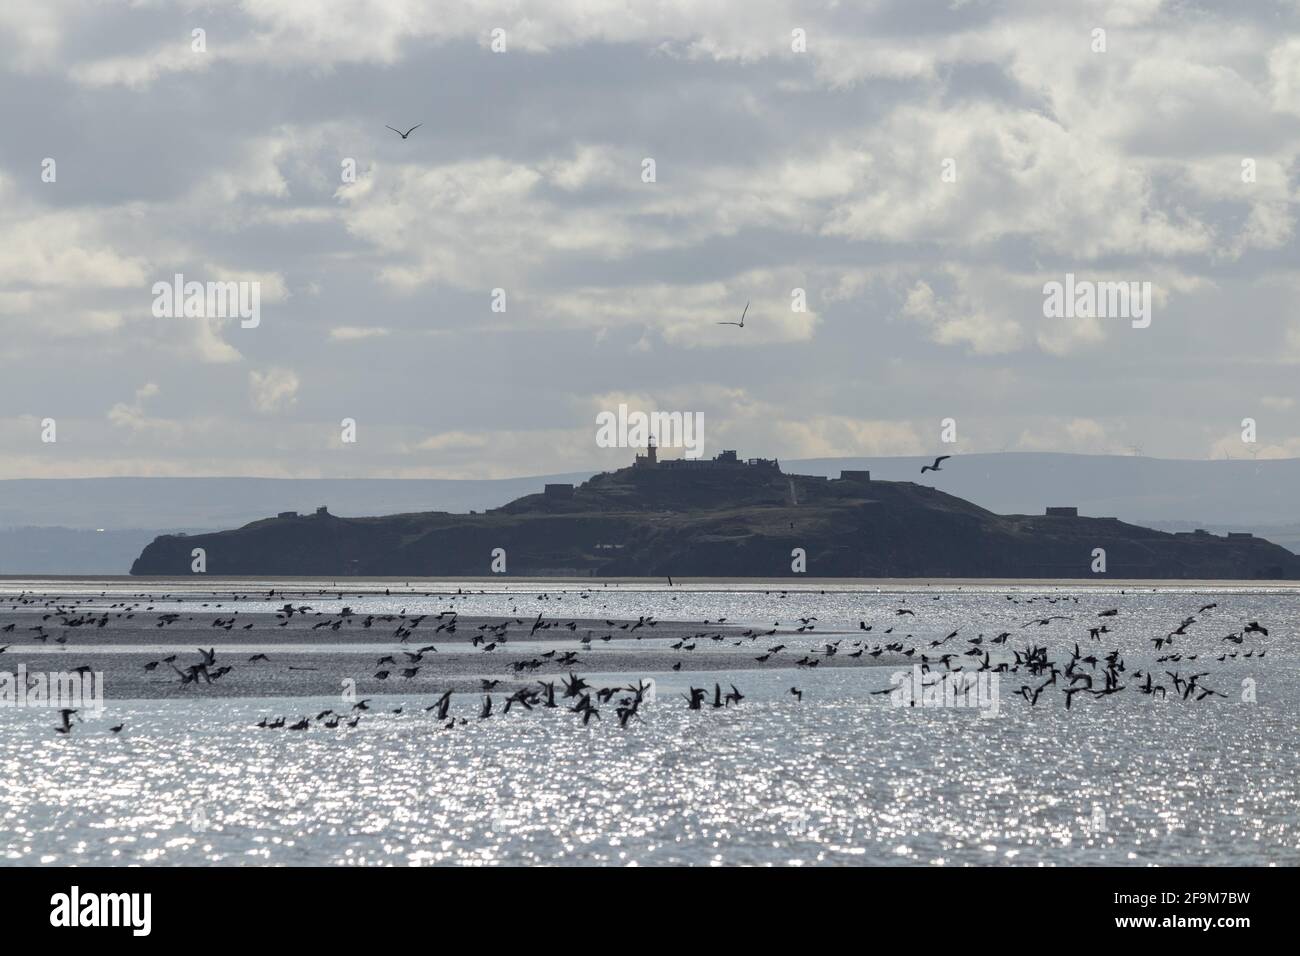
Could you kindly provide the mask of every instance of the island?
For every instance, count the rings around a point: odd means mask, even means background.
[[[320,506],[314,513],[287,512],[231,530],[193,535],[162,535],[146,546],[131,568],[132,575],[188,575],[199,551],[206,574],[271,576],[428,576],[653,577],[752,577],[1092,579],[1300,580],[1300,556],[1251,534],[1167,533],[1103,517],[1080,516],[1070,505],[1047,506],[1042,515],[1000,515],[921,483],[872,480],[869,471],[843,471],[838,478],[786,474],[775,459],[744,459],[728,450],[711,459],[659,459],[653,443],[630,466],[595,476],[579,485],[556,484],[483,513],[424,512],[374,517],[339,517]],[[961,467],[955,457],[944,468]]]

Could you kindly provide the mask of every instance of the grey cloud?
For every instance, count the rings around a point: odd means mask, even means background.
[[[708,433],[757,455],[912,454],[935,446],[940,417],[958,416],[963,450],[1126,448],[1186,458],[1221,454],[1241,417],[1257,415],[1269,455],[1300,447],[1300,408],[1288,404],[1300,349],[1294,223],[1300,178],[1300,108],[1287,97],[1295,7],[1240,10],[1233,4],[876,3],[811,9],[769,2],[639,18],[613,10],[597,23],[544,3],[520,26],[506,4],[483,4],[404,31],[406,3],[397,0],[308,29],[310,4],[285,4],[277,16],[232,5],[16,4],[30,16],[2,15],[0,182],[7,217],[0,235],[0,402],[6,474],[507,474],[616,465],[593,441],[593,403],[619,395],[707,414]],[[150,285],[179,271],[199,281],[256,272],[286,286],[256,329],[150,316]],[[1041,283],[1069,272],[1156,281],[1164,294],[1149,330],[1111,319],[1069,328],[1042,317]],[[138,73],[139,62],[187,42],[191,26],[208,29],[207,68]],[[480,41],[499,22],[516,33],[511,52],[495,56]],[[41,447],[35,422],[60,418],[60,445]],[[340,418],[358,419],[360,443],[338,446]],[[355,158],[361,183],[340,189],[340,161]],[[789,29],[808,29],[810,54],[789,53]],[[1087,51],[1092,26],[1108,28],[1109,52]],[[792,286],[807,289],[809,316],[789,312]],[[746,330],[719,326],[753,298]],[[659,182],[639,183],[639,160],[655,157]],[[1259,161],[1259,182],[1240,182],[1241,157]],[[43,157],[58,159],[58,183],[39,181]],[[957,159],[958,184],[940,183],[939,163]],[[508,312],[489,310],[492,287],[507,288]],[[425,123],[407,142],[383,128]]]

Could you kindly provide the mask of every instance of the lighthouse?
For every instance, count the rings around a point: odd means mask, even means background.
[[[634,461],[634,467],[654,467],[657,463],[657,450],[654,436],[652,434],[648,440],[646,455],[636,455]]]

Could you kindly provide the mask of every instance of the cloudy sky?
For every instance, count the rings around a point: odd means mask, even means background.
[[[1300,254],[1295,225],[1300,182],[1300,2],[1085,2],[684,0],[420,3],[415,0],[9,0],[0,6],[0,476],[185,475],[498,477],[621,465],[630,453],[596,447],[596,413],[618,406],[704,413],[705,451],[795,457],[1043,450],[1198,458],[1300,456]],[[1136,330],[1126,318],[1044,318],[1044,282],[1078,278],[1152,283],[1151,327]],[[261,325],[244,329],[237,318],[154,317],[152,284],[178,273],[190,280],[260,282]],[[940,446],[940,421],[956,418],[958,444]],[[1241,442],[1244,417],[1257,419],[1258,444]],[[341,419],[357,420],[357,443],[341,442]],[[57,442],[40,441],[45,418],[55,419]],[[384,128],[423,123],[406,141]],[[806,290],[807,311],[792,309],[793,289]],[[749,300],[745,328],[715,324],[736,318]],[[505,312],[493,311],[493,289],[505,289]]]

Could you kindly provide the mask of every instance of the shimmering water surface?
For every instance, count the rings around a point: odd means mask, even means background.
[[[446,731],[422,709],[429,697],[397,694],[376,699],[358,727],[293,733],[255,729],[259,717],[343,709],[338,698],[116,700],[65,737],[54,734],[50,711],[0,709],[0,858],[11,864],[945,864],[1300,864],[1300,817],[1297,806],[1300,676],[1295,649],[1297,594],[1278,589],[961,588],[744,588],[549,590],[542,600],[536,585],[449,600],[448,594],[379,594],[307,601],[323,610],[440,610],[456,605],[462,613],[717,620],[783,627],[775,638],[802,655],[830,640],[904,641],[921,653],[956,627],[963,633],[944,650],[963,651],[966,636],[1013,631],[994,663],[1032,642],[1048,644],[1062,664],[1076,640],[1086,653],[1120,648],[1129,671],[1206,673],[1201,683],[1229,696],[1200,702],[1128,692],[1064,707],[1063,695],[1050,687],[1035,708],[1015,694],[1020,676],[1002,677],[999,715],[984,719],[972,710],[897,708],[882,694],[899,666],[792,667],[676,673],[662,666],[664,647],[647,647],[645,671],[583,675],[596,687],[653,677],[657,697],[626,730],[619,728],[611,705],[587,728],[566,710],[518,710],[479,721],[477,694],[456,698],[451,711],[469,722]],[[739,707],[691,712],[679,695],[689,686],[711,686],[737,684],[747,697]],[[129,582],[89,587],[44,583],[39,589],[108,604],[155,585]],[[1150,638],[1168,633],[1189,615],[1199,617],[1174,646],[1197,660],[1155,664]],[[1253,619],[1271,630],[1238,646],[1221,640]],[[1216,660],[1224,651],[1266,650],[1265,658]],[[784,633],[800,617],[814,617],[816,632]],[[1115,632],[1091,643],[1086,628],[1108,621]],[[272,602],[239,602],[243,614],[278,606]],[[1067,617],[1044,626],[1020,624],[1049,614]],[[186,602],[220,602],[222,597],[193,592]],[[121,737],[105,728],[125,721]]]

